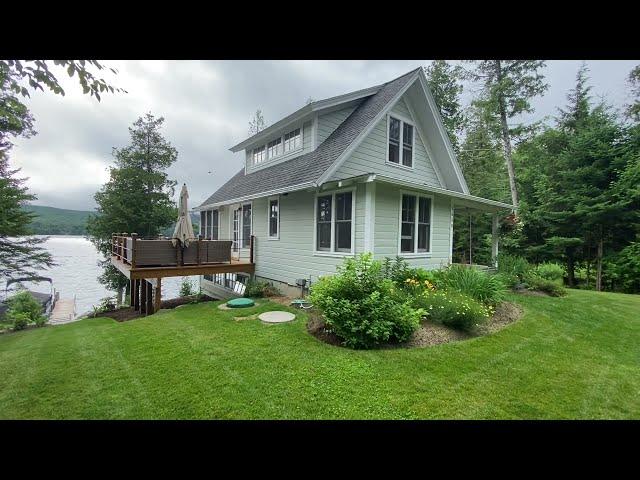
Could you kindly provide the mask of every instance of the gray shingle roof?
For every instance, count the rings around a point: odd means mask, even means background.
[[[285,162],[268,167],[245,175],[244,167],[205,201],[200,206],[215,204],[293,186],[317,181],[381,111],[386,107],[391,100],[407,83],[416,70],[414,70],[383,85],[377,93],[364,100],[338,128],[321,144],[313,151]]]

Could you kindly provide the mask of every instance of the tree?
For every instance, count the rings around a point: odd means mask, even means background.
[[[523,113],[531,113],[533,109],[530,102],[535,96],[542,95],[548,87],[544,82],[544,78],[540,71],[545,65],[545,61],[519,60],[484,60],[475,62],[475,70],[468,75],[473,80],[482,82],[483,96],[480,101],[499,124],[504,156],[509,178],[512,203],[517,210],[519,202],[516,177],[512,155],[512,138],[522,134],[526,131],[526,127],[521,123],[509,126],[508,122]]]
[[[466,123],[466,118],[460,102],[460,96],[463,91],[463,86],[462,81],[464,77],[464,69],[460,66],[454,66],[443,60],[434,60],[428,67],[424,67],[428,85],[433,95],[443,121],[446,130],[456,153],[459,154],[459,136],[461,135]]]
[[[12,169],[9,164],[9,155],[13,145],[10,137],[20,137],[29,138],[36,133],[33,127],[34,118],[19,97],[30,97],[30,90],[42,90],[46,87],[55,94],[65,95],[55,75],[51,72],[47,63],[42,60],[23,61],[15,60],[0,60],[0,275],[6,279],[22,277],[28,278],[38,276],[41,269],[51,267],[54,263],[50,255],[41,245],[47,238],[30,237],[31,232],[29,226],[35,215],[22,209],[28,202],[37,199],[35,195],[29,193],[25,183],[27,179],[15,177],[21,169]],[[60,60],[53,63],[58,66],[66,68],[68,75],[77,77],[84,92],[100,99],[99,92],[107,91],[111,92],[122,91],[111,86],[103,79],[97,79],[89,68],[105,69],[96,61],[86,61]]]
[[[627,109],[627,116],[637,122],[640,122],[640,65],[637,65],[630,73],[628,79],[632,94],[634,98],[633,103],[629,105]]]
[[[93,196],[98,206],[96,215],[91,215],[87,222],[88,237],[105,257],[101,264],[104,270],[98,280],[110,289],[118,291],[118,303],[122,302],[122,291],[127,284],[126,280],[110,262],[112,233],[117,232],[137,233],[142,237],[154,237],[176,220],[177,210],[173,199],[176,182],[169,179],[166,170],[177,160],[178,152],[162,135],[160,130],[164,122],[164,117],[156,118],[149,113],[140,118],[129,129],[131,140],[130,145],[119,149],[114,147],[115,166],[110,168],[110,180]]]
[[[253,135],[258,133],[266,127],[263,115],[261,109],[257,109],[255,113],[254,118],[249,123],[249,127],[248,134]]]

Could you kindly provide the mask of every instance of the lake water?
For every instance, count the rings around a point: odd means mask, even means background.
[[[116,295],[116,293],[106,289],[97,279],[102,270],[98,265],[101,256],[92,243],[82,236],[76,236],[52,235],[43,245],[52,255],[57,265],[47,270],[42,271],[40,275],[53,278],[53,287],[60,292],[60,298],[71,298],[76,294],[76,310],[78,314],[88,313],[92,310],[92,306],[98,305],[103,298]],[[162,299],[169,299],[178,297],[182,277],[163,278],[162,285]],[[31,290],[48,293],[51,289],[47,282],[42,283],[25,285]],[[198,277],[188,277],[197,289]]]

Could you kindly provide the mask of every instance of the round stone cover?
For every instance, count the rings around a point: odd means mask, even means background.
[[[248,298],[235,298],[237,299],[229,300],[226,304],[227,306],[231,308],[240,308],[251,307],[255,305],[255,303],[252,299]]]
[[[291,313],[283,311],[268,311],[270,312],[265,312],[259,315],[258,318],[263,321],[269,323],[282,323],[291,321],[295,319],[295,315]]]

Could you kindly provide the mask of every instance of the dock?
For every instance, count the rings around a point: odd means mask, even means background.
[[[70,299],[60,299],[56,302],[49,319],[49,324],[54,325],[69,323],[74,321],[76,316],[76,312],[75,297]]]

